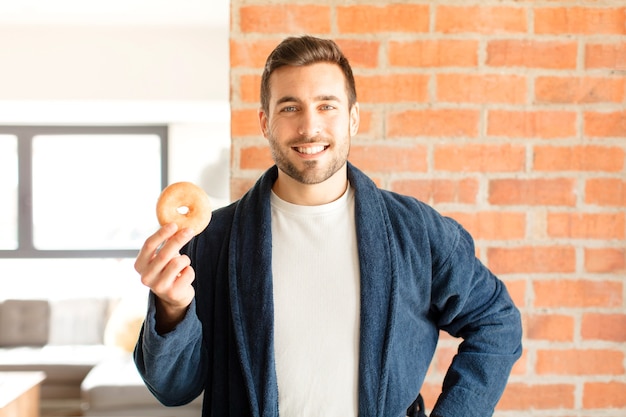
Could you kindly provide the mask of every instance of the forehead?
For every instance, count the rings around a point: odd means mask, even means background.
[[[298,99],[310,99],[314,97],[331,96],[336,96],[340,101],[347,100],[346,80],[341,68],[336,64],[323,62],[302,66],[284,66],[276,69],[270,77],[270,101],[275,102],[285,97],[292,97]]]

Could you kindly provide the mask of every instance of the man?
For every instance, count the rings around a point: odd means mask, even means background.
[[[348,61],[332,41],[305,36],[286,39],[269,55],[262,78],[259,123],[276,162],[240,200],[215,212],[208,228],[192,240],[193,232],[166,225],[146,240],[134,266],[151,292],[148,314],[135,353],[136,364],[151,392],[166,405],[181,405],[204,393],[203,416],[405,416],[419,392],[441,329],[464,339],[450,367],[430,417],[484,417],[492,415],[512,367],[521,354],[521,319],[502,282],[475,258],[472,239],[459,224],[413,198],[382,190],[348,161],[351,137],[358,132],[359,112],[353,75]]]

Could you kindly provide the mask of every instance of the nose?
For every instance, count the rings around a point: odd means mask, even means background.
[[[314,111],[311,110],[301,111],[301,116],[299,119],[298,130],[298,134],[303,137],[310,138],[315,137],[319,135],[321,131],[321,119],[319,115]]]

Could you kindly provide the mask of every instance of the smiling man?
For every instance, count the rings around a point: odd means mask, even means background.
[[[240,200],[215,212],[207,229],[192,240],[193,232],[168,224],[147,239],[134,264],[151,293],[147,316],[135,352],[135,361],[149,389],[166,405],[183,405],[204,392],[203,416],[365,416],[400,417],[424,411],[414,406],[442,330],[464,339],[449,369],[431,417],[486,417],[492,415],[513,365],[521,353],[521,319],[502,282],[475,257],[472,237],[457,223],[414,198],[379,189],[367,176],[348,162],[351,138],[359,131],[359,106],[350,64],[334,42],[309,36],[285,38],[269,56],[261,80],[260,126],[276,162]]]
[[[346,164],[350,147],[350,139],[358,132],[359,108],[352,94],[350,99],[347,83],[341,67],[333,63],[321,62],[303,66],[280,66],[270,74],[266,70],[263,81],[272,87],[262,90],[262,107],[259,113],[261,128],[269,143],[273,158],[279,170],[278,177],[273,189],[281,198],[292,203],[304,205],[319,205],[336,199],[346,190],[347,184]]]

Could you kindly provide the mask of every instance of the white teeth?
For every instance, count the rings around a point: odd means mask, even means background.
[[[306,154],[310,155],[318,153],[323,151],[326,148],[323,146],[313,146],[309,147],[296,147],[296,150],[300,153]]]

